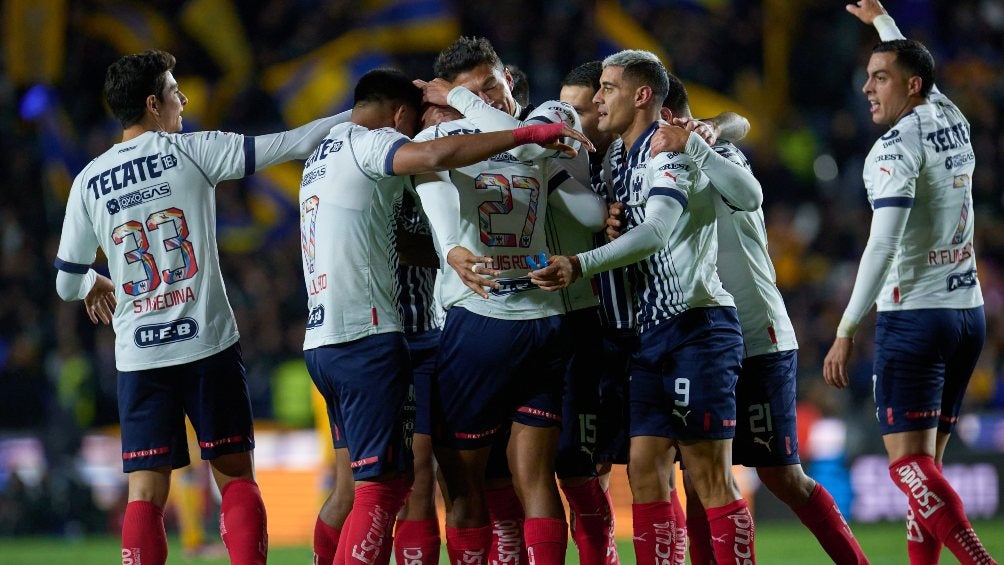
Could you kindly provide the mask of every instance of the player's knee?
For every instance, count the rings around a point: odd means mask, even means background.
[[[801,506],[807,502],[815,486],[815,482],[803,472],[800,465],[789,465],[785,466],[757,468],[758,477],[767,489],[776,497],[788,506]]]

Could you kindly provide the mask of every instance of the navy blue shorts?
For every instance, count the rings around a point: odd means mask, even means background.
[[[629,370],[632,357],[639,347],[639,336],[634,329],[618,329],[604,328],[602,340],[602,368],[603,372],[599,385],[599,406],[596,448],[593,460],[597,463],[628,464],[629,451]]]
[[[431,381],[435,372],[437,355],[442,331],[438,328],[413,336],[407,336],[408,345],[411,361],[413,383],[409,392],[408,406],[414,408],[414,432],[431,436],[432,429],[431,416],[431,403],[432,385]]]
[[[940,432],[950,433],[954,430],[965,391],[986,339],[985,309],[981,306],[973,309],[930,309],[878,312],[875,334],[874,393],[879,424],[883,434],[929,429],[936,426]]]
[[[564,395],[562,409],[563,420],[555,469],[559,478],[596,476],[594,455],[597,448],[600,406],[600,383],[603,373],[602,331],[600,326],[599,307],[571,311],[566,315],[563,322],[569,327],[571,359],[564,374]]]
[[[347,447],[354,480],[365,480],[390,472],[403,471],[411,467],[412,457],[408,448],[408,432],[414,424],[407,421],[404,406],[411,380],[409,354],[403,334],[399,332],[372,335],[346,343],[321,346],[304,352],[307,368],[315,385],[325,400],[335,447]]]
[[[211,460],[223,455],[251,451],[254,447],[252,414],[240,345],[236,344],[212,356],[190,363],[146,370],[117,372],[118,406],[121,424],[123,468],[125,473],[167,466],[173,468],[184,467],[190,463],[184,418],[187,414],[196,433],[201,450],[201,459]]]
[[[456,449],[476,449],[490,445],[494,437],[508,420],[532,426],[543,427],[560,426],[562,382],[567,356],[567,345],[560,316],[526,320],[502,320],[478,315],[459,307],[453,307],[447,312],[433,384],[433,439],[435,444]]]
[[[741,366],[743,339],[735,307],[711,307],[690,309],[640,334],[640,349],[633,358],[630,373],[630,435],[663,437],[679,440],[725,439],[734,437],[736,421],[735,387]]]
[[[735,439],[733,443],[733,463],[751,467],[786,466],[800,463],[797,440],[796,399],[797,349],[744,358],[736,388],[737,420]]]

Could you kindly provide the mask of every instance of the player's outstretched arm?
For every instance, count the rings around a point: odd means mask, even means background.
[[[415,81],[424,91],[426,101],[433,104],[446,104],[455,108],[459,111],[482,131],[499,131],[537,123],[555,123],[563,121],[575,130],[582,130],[576,112],[559,101],[552,101],[557,109],[549,110],[546,106],[552,106],[550,102],[537,109],[524,121],[492,106],[476,94],[463,87],[455,87],[441,78],[429,82]],[[529,161],[553,155],[555,149],[561,148],[546,144],[521,145],[509,152],[520,160]]]
[[[667,245],[673,229],[684,212],[683,204],[674,198],[665,196],[650,196],[645,207],[645,219],[643,223],[604,245],[590,251],[579,254],[574,258],[555,256],[549,259],[547,267],[533,271],[529,274],[532,282],[545,290],[554,291],[566,287],[580,276],[590,277],[598,273],[635,263],[650,256]]]
[[[349,121],[351,117],[351,110],[336,115],[315,120],[304,125],[290,130],[269,134],[254,136],[254,168],[253,172],[281,162],[297,159],[305,159],[309,157],[334,126]]]
[[[588,147],[592,147],[587,138],[581,133],[562,123],[540,124],[521,127],[511,130],[476,134],[447,136],[428,141],[406,143],[393,156],[393,170],[395,175],[407,175],[452,169],[474,164],[494,155],[524,144],[554,143],[565,137],[573,138]],[[577,152],[569,146],[562,145],[564,151],[572,157]]]

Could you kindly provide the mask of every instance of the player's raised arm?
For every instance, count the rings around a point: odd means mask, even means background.
[[[541,123],[519,127],[509,130],[458,136],[448,136],[428,141],[406,143],[394,154],[393,163],[394,175],[406,175],[457,168],[475,163],[497,154],[525,144],[553,144],[566,137],[571,138],[588,146],[589,142],[582,133],[560,123]],[[563,150],[573,157],[577,151],[569,146],[562,144]]]

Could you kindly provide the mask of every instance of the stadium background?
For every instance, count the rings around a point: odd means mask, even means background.
[[[190,102],[184,114],[186,130],[221,129],[253,134],[285,129],[349,107],[354,79],[370,68],[391,64],[419,78],[429,78],[434,54],[460,34],[488,36],[505,62],[517,65],[530,76],[531,101],[556,97],[560,77],[579,63],[628,47],[655,50],[688,84],[696,115],[733,108],[751,119],[754,132],[742,145],[763,185],[771,252],[800,343],[800,441],[809,471],[827,486],[853,521],[899,519],[904,500],[888,481],[870,397],[871,326],[859,333],[851,389],[839,392],[822,385],[821,366],[852,284],[871,218],[861,181],[862,160],[881,131],[872,125],[860,89],[869,50],[878,36],[846,13],[841,0],[684,0],[447,2],[435,0],[293,1],[236,0],[132,1],[4,0],[2,7],[0,94],[0,310],[0,540],[25,535],[88,536],[114,534],[125,498],[115,427],[115,377],[111,329],[91,327],[79,303],[65,304],[55,295],[53,262],[70,181],[86,162],[116,141],[121,131],[105,112],[100,96],[105,67],[122,54],[157,46],[179,57],[175,73]],[[300,355],[306,312],[299,262],[296,196],[301,168],[295,162],[218,186],[219,231],[223,269],[241,333],[258,427],[258,460],[274,543],[307,543],[323,484],[322,469],[327,440],[314,433],[309,380]],[[923,40],[935,53],[939,86],[969,117],[978,161],[974,183],[979,271],[988,315],[988,342],[969,390],[963,419],[945,469],[975,518],[998,517],[1004,454],[1004,335],[1000,330],[1004,305],[1004,195],[1000,189],[1004,173],[1004,78],[994,71],[1004,55],[1004,6],[999,0],[890,0],[885,3],[907,36]],[[791,520],[791,514],[749,482],[759,520]],[[614,486],[619,504],[630,503],[625,484]]]

